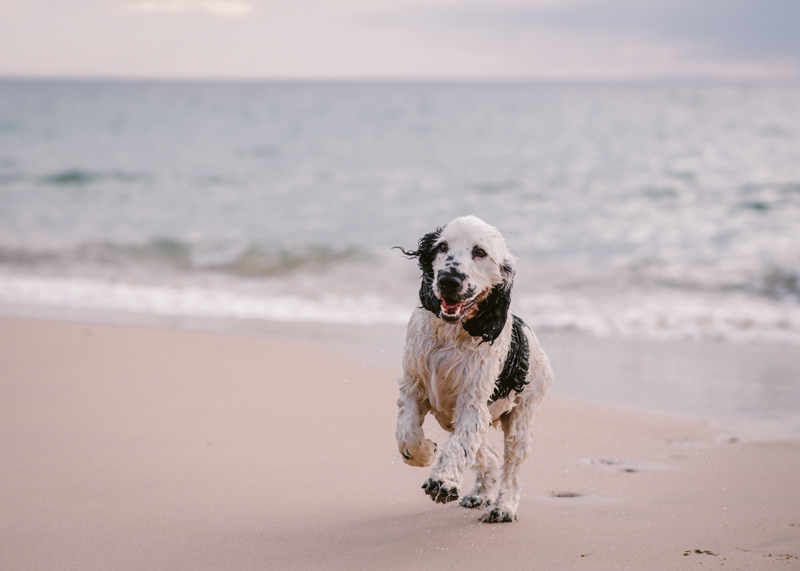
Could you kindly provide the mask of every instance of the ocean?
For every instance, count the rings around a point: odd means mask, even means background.
[[[293,83],[56,81],[0,80],[0,305],[107,311],[154,315],[364,325],[404,323],[417,303],[419,269],[392,246],[414,247],[422,235],[460,215],[474,214],[500,229],[519,260],[514,299],[516,309],[536,330],[573,331],[601,337],[800,345],[800,87],[393,83]]]

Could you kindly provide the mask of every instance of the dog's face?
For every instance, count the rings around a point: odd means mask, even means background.
[[[417,258],[423,274],[420,296],[423,307],[450,323],[462,322],[469,333],[489,341],[496,338],[505,323],[515,268],[515,259],[510,255],[499,231],[474,216],[466,216],[454,220],[442,228],[428,234],[419,241],[419,250],[404,253]]]
[[[432,275],[432,291],[441,304],[440,317],[449,322],[458,322],[477,313],[477,304],[487,298],[494,287],[507,281],[508,271],[504,266],[508,261],[509,256],[504,240],[497,230],[475,217],[463,217],[455,220],[444,227],[433,245]]]

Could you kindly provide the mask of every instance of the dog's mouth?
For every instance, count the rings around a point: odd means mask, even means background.
[[[441,298],[441,307],[440,316],[446,321],[454,323],[460,321],[465,315],[475,304],[478,300],[480,296],[476,296],[470,300],[451,300],[444,297]]]

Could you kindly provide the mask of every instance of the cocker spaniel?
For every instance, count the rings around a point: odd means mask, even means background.
[[[510,522],[516,519],[520,495],[519,470],[531,447],[533,416],[554,376],[548,359],[534,334],[521,319],[509,311],[516,260],[509,252],[499,231],[474,216],[465,216],[454,220],[419,240],[417,251],[400,250],[408,257],[417,260],[423,274],[419,295],[422,306],[413,312],[408,325],[399,398],[396,434],[399,450],[405,462],[412,466],[428,466],[434,461],[438,445],[425,437],[422,427],[425,416],[431,412],[441,427],[450,433],[423,488],[436,503],[445,503],[457,500],[465,469],[472,466],[476,473],[476,485],[459,503],[465,508],[484,508],[481,522]],[[504,433],[504,460],[501,473],[499,456],[487,441],[488,428],[500,424]]]

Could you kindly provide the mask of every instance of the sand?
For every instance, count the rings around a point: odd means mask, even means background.
[[[420,489],[428,470],[403,465],[394,442],[396,373],[313,346],[231,335],[0,318],[0,569],[184,569],[188,570],[309,569],[671,569],[721,567],[728,569],[800,569],[800,441],[740,441],[710,423],[551,397],[545,400],[537,424],[536,448],[525,465],[518,523],[480,524],[477,511],[433,504]],[[426,427],[440,442],[444,434],[427,423]]]

